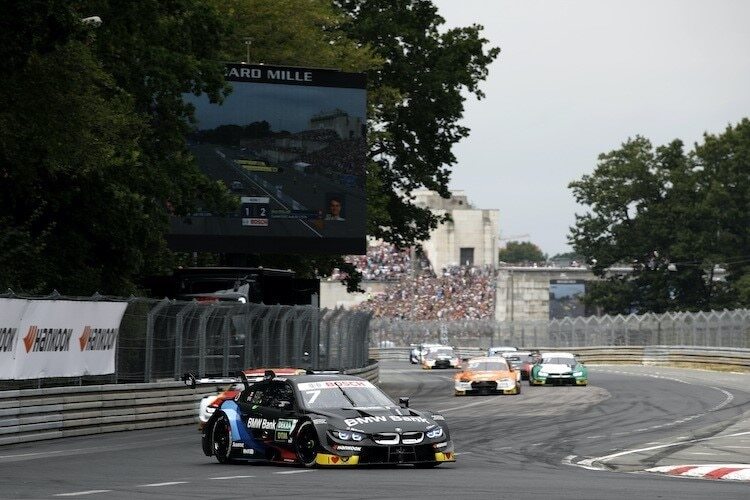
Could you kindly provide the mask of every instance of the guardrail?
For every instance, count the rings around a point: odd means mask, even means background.
[[[184,425],[197,423],[199,400],[204,396],[216,393],[217,383],[201,384],[192,389],[179,382],[166,382],[131,384],[115,384],[0,391],[0,445],[112,432]],[[347,370],[343,373],[359,376],[377,384],[379,377],[379,364],[371,359],[367,367]]]
[[[718,370],[741,370],[750,371],[750,349],[711,347],[677,346],[601,346],[597,347],[562,348],[542,347],[538,350],[561,351],[575,352],[581,361],[592,364],[635,364],[665,366],[682,366],[704,368]],[[378,360],[399,360],[408,361],[410,347],[395,347],[393,348],[370,348],[370,358]],[[455,347],[461,358],[483,356],[486,350],[474,347]]]
[[[140,384],[114,384],[76,387],[13,390],[0,392],[0,445],[111,432],[172,426],[188,424],[196,422],[199,402],[202,396],[214,392],[206,386],[190,389],[180,382],[159,382]]]

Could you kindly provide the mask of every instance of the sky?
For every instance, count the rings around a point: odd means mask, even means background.
[[[549,256],[570,250],[566,239],[577,214],[586,210],[575,202],[568,184],[595,170],[598,155],[619,148],[630,136],[643,135],[656,146],[680,138],[688,150],[707,133],[718,134],[750,113],[750,0],[432,0],[449,27],[483,24],[485,38],[503,51],[489,69],[489,78],[481,85],[486,99],[467,98],[463,124],[472,129],[471,135],[453,148],[458,161],[453,170],[451,189],[463,189],[476,208],[500,209],[500,237],[534,242]]]

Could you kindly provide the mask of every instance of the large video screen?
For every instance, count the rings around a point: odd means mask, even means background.
[[[227,214],[216,214],[204,211],[172,219],[168,241],[171,248],[180,251],[209,251],[231,253],[311,253],[365,254],[366,208],[365,185],[366,139],[366,79],[364,74],[317,69],[240,64],[227,64],[226,77],[234,89],[221,105],[210,103],[206,96],[185,95],[184,99],[195,107],[196,130],[187,140],[201,170],[211,178],[222,182],[236,200],[236,210]]]
[[[549,287],[549,319],[561,319],[567,317],[573,317],[586,316],[586,308],[583,299],[585,294],[586,286],[585,280],[566,280],[551,280]]]

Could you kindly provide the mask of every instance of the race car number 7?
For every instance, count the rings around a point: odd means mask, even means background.
[[[309,396],[308,404],[313,404],[315,401],[319,396],[321,392],[321,390],[314,390],[310,391],[305,391],[305,393]]]

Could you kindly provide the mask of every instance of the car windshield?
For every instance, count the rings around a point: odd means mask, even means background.
[[[428,357],[447,356],[453,356],[454,352],[452,348],[439,348],[437,349],[429,350]]]
[[[542,362],[544,364],[562,364],[572,366],[574,366],[576,363],[575,359],[570,357],[545,357]]]
[[[472,371],[507,371],[509,366],[503,361],[496,360],[498,361],[471,361],[468,363],[467,370]]]
[[[382,392],[367,380],[330,380],[317,382],[304,382],[297,385],[305,404],[306,408],[338,408],[394,406],[393,402]]]

